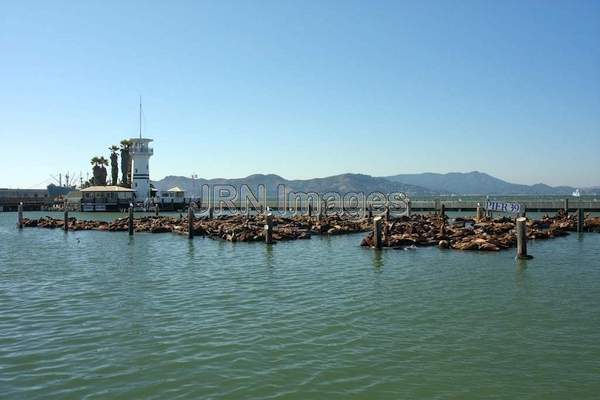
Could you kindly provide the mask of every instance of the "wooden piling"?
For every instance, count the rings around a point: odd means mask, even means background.
[[[480,204],[481,203],[477,203],[476,216],[476,221],[479,221],[483,219],[483,217],[484,213],[482,208]]]
[[[214,215],[213,208],[214,207],[210,206],[208,208],[208,217],[209,219],[213,219]]]
[[[23,204],[21,201],[18,206],[18,218],[17,225],[19,229],[22,229],[23,227]]]
[[[383,224],[383,240],[386,246],[389,246],[390,242],[390,223],[389,225],[386,219]]]
[[[369,204],[368,207],[368,218],[370,221],[373,217],[373,209],[371,204]]]
[[[517,250],[517,259],[529,259],[533,257],[527,254],[527,232],[526,217],[519,217],[516,221]]]
[[[268,244],[272,244],[273,242],[272,234],[273,230],[273,216],[271,212],[266,215],[265,222],[264,230],[265,234],[265,243]]]
[[[317,218],[319,222],[322,220],[324,215],[324,211],[326,207],[326,203],[324,199],[320,199],[322,200],[319,203],[319,210]]]
[[[155,217],[158,217],[159,215],[159,206],[158,202],[155,206]]]
[[[67,232],[69,228],[69,221],[68,208],[68,204],[66,200],[65,199],[63,207],[64,209],[64,224],[63,228],[65,232]]]
[[[312,203],[309,203],[308,206],[308,217],[311,218],[312,218]]]
[[[129,236],[133,236],[134,232],[134,211],[133,206],[130,206],[129,208],[128,223],[128,228]]]
[[[569,200],[570,199],[566,198],[564,200],[564,212],[567,213],[569,212]]]
[[[578,233],[582,233],[584,229],[585,220],[584,209],[580,208],[578,209],[577,218],[577,231]]]
[[[192,207],[191,204],[188,208],[188,214],[187,218],[188,222],[188,237],[189,239],[193,239],[194,233],[194,212]]]
[[[409,199],[406,204],[407,206],[407,216],[411,217],[411,202]]]
[[[440,215],[442,219],[445,219],[445,205],[442,203],[440,206]]]
[[[374,248],[379,249],[383,248],[382,247],[382,217],[378,216],[373,219]]]
[[[390,209],[389,204],[386,204],[385,209],[385,221],[389,221],[390,219]]]

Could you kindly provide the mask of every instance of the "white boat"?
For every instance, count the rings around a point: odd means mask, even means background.
[[[573,197],[580,197],[581,195],[579,189],[576,189],[572,194]]]

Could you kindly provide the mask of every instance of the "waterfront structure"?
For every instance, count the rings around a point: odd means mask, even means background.
[[[186,198],[184,190],[176,186],[172,188],[167,190],[155,191],[153,199],[154,204],[158,206],[162,210],[170,211],[183,210],[190,200]]]
[[[149,159],[153,154],[153,150],[148,144],[154,140],[145,138],[140,137],[130,139],[131,142],[130,153],[133,162],[132,167],[132,181],[131,188],[135,193],[135,202],[146,202],[150,197]]]
[[[19,204],[22,203],[25,210],[39,210],[43,207],[51,202],[51,197],[50,197],[47,189],[18,189],[0,188],[0,211],[16,211]]]
[[[185,204],[185,191],[177,186],[170,189],[158,192],[156,197],[155,202],[161,205],[166,204],[174,204],[172,203],[181,204]]]
[[[82,195],[81,204],[81,211],[119,211],[128,208],[130,203],[134,202],[135,190],[118,186],[91,186],[81,190]]]

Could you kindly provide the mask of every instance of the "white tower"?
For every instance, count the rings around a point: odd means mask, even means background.
[[[146,202],[150,197],[149,159],[153,154],[153,149],[149,147],[149,143],[153,141],[152,139],[144,138],[142,136],[142,100],[140,95],[139,114],[139,138],[130,138],[131,146],[129,151],[132,161],[132,176],[131,187],[135,192],[135,198],[136,202]]]
[[[132,169],[132,189],[135,190],[135,197],[137,202],[145,202],[150,196],[149,158],[153,155],[153,149],[149,147],[149,143],[153,141],[152,139],[144,138],[131,138],[130,154],[133,162]]]

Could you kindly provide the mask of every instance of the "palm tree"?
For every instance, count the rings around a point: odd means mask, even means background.
[[[112,185],[117,185],[118,183],[118,156],[117,151],[119,151],[119,147],[115,145],[112,145],[109,149],[111,152],[110,158],[111,168],[111,174],[112,182],[111,180]]]
[[[107,172],[105,166],[109,165],[108,164],[108,160],[101,156],[96,156],[91,159],[91,163],[93,166],[93,179],[94,185],[100,185],[105,186],[106,184]]]
[[[106,166],[110,165],[109,164],[108,160],[102,156],[99,158],[100,174],[100,179],[101,183],[103,186],[107,185],[107,171]]]
[[[122,183],[125,185],[130,185],[131,164],[130,149],[132,142],[129,140],[125,139],[120,142],[121,160],[121,165]]]
[[[99,184],[100,180],[100,166],[99,168],[100,157],[96,156],[94,156],[90,161],[91,164],[93,168],[93,172],[91,180],[94,185],[95,185]]]

